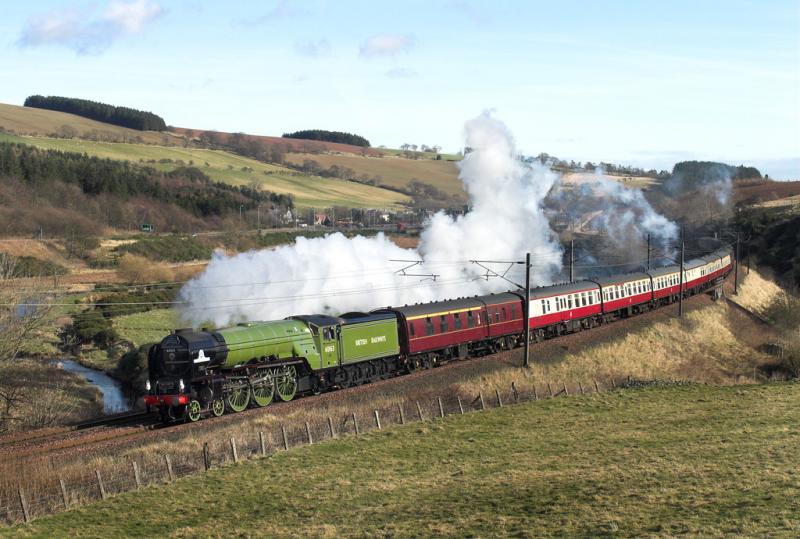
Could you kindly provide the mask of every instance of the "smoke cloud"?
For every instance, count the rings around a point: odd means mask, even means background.
[[[529,166],[520,161],[511,134],[505,125],[487,112],[465,124],[465,142],[471,150],[460,164],[460,177],[470,198],[471,212],[454,218],[438,212],[426,225],[418,250],[401,249],[381,234],[373,238],[357,237],[350,239],[338,233],[315,239],[297,238],[295,245],[228,256],[220,252],[216,253],[204,273],[187,283],[180,292],[182,321],[196,325],[207,322],[220,326],[242,321],[279,319],[290,315],[320,312],[336,314],[350,310],[366,310],[378,307],[465,296],[511,288],[509,283],[500,279],[481,279],[484,270],[469,260],[518,260],[527,252],[532,252],[534,284],[548,284],[561,270],[561,248],[543,212],[543,200],[559,176],[540,165]],[[391,260],[414,260],[422,263],[407,270],[418,277],[400,276],[396,271],[411,264]],[[507,276],[521,281],[522,267]]]
[[[677,225],[655,210],[648,201],[640,189],[631,188],[605,175],[599,168],[592,179],[576,185],[559,182],[549,196],[547,202],[552,212],[557,212],[562,222],[566,220],[570,230],[590,234],[597,233],[601,234],[594,243],[596,250],[591,254],[582,249],[580,257],[584,266],[588,264],[596,266],[611,265],[607,270],[613,272],[622,270],[621,262],[638,264],[647,253],[643,250],[636,250],[634,246],[643,245],[646,237],[650,234],[652,247],[664,254],[669,254],[679,231]],[[600,273],[603,268],[593,268],[595,273]]]

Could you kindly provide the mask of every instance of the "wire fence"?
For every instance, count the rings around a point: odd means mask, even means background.
[[[456,393],[441,397],[398,401],[391,405],[373,408],[368,414],[363,406],[336,416],[311,416],[309,420],[271,426],[242,429],[236,436],[211,436],[203,440],[202,447],[193,453],[154,452],[136,459],[132,458],[96,467],[88,467],[70,475],[68,479],[54,474],[49,481],[39,482],[34,486],[19,484],[15,489],[6,490],[0,501],[0,523],[7,525],[30,522],[34,519],[88,504],[120,494],[172,482],[178,479],[251,459],[268,457],[275,453],[348,436],[358,436],[368,432],[412,423],[435,421],[453,415],[461,415],[526,402],[613,390],[618,386],[612,379],[609,383],[589,382],[511,382],[510,387],[488,389],[470,397]],[[160,447],[170,447],[180,434],[173,433]]]

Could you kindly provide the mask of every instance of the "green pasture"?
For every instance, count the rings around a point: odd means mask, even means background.
[[[632,537],[676,536],[797,537],[800,533],[800,480],[798,469],[800,383],[719,387],[695,385],[648,388],[546,400],[409,425],[307,446],[114,498],[0,532],[8,537],[117,536],[224,537]]]

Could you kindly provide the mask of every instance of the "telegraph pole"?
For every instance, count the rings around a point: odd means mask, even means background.
[[[734,295],[738,295],[738,279],[739,257],[739,232],[737,231],[736,235],[735,258],[735,268],[734,291]]]
[[[683,302],[684,274],[684,265],[685,243],[684,233],[682,229],[681,238],[681,245],[680,268],[680,275],[679,298],[679,317],[682,317],[683,310],[682,306]]]
[[[651,268],[651,235],[649,232],[647,235],[647,270],[648,272]]]
[[[569,263],[570,271],[569,275],[570,281],[570,283],[574,282],[574,240],[573,238],[570,242],[570,265]]]
[[[524,367],[529,367],[530,330],[530,280],[531,258],[531,254],[527,252],[526,257],[525,299],[524,314],[525,317],[524,322],[525,326],[524,337]]]

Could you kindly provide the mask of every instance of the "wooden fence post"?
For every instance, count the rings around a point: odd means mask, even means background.
[[[286,430],[284,425],[281,425],[281,429],[283,441],[284,449],[288,451],[289,449],[289,444],[287,435]]]
[[[446,417],[445,416],[443,408],[443,403],[441,397],[437,397],[439,410],[440,412],[440,417],[442,418]]]
[[[596,392],[597,393],[599,393],[600,392],[598,383],[596,379],[594,380],[594,384]]]
[[[563,388],[565,395],[565,396],[569,396],[569,392],[565,382],[561,382],[563,383]]]
[[[211,467],[211,460],[209,446],[206,441],[203,446],[203,459],[205,471],[209,471]]]
[[[537,401],[538,401],[538,396],[535,381],[533,385],[533,390],[534,400]]]
[[[499,394],[499,389],[496,388],[495,391],[498,404],[499,407],[503,407],[503,404],[500,393]]]
[[[307,441],[309,445],[313,445],[313,442],[310,425],[308,421],[305,422],[305,426],[307,437]]]
[[[104,501],[107,497],[107,495],[102,479],[101,474],[99,469],[96,469],[95,472],[100,492],[102,500],[103,499]]]
[[[65,508],[67,511],[69,508],[69,500],[64,480],[61,478],[59,478],[59,482],[61,490],[62,497]]]
[[[174,473],[170,456],[167,454],[164,455],[169,478],[169,481],[174,481],[175,477]]]
[[[405,423],[404,411],[403,408],[402,403],[398,403],[398,407],[400,416],[401,425],[404,425]]]
[[[357,436],[360,434],[359,428],[356,415],[354,411],[352,414],[353,423],[354,423],[355,432]]]
[[[230,445],[232,453],[234,463],[238,463],[238,453],[236,444],[235,437],[231,437],[230,440]]]
[[[612,377],[611,381],[612,389],[616,389],[616,386],[614,378]]]
[[[267,452],[266,448],[266,444],[265,437],[263,431],[259,431],[259,438],[261,453],[262,456],[266,456]]]
[[[462,415],[464,414],[464,410],[463,405],[459,394],[457,397],[460,413]]]
[[[379,430],[381,430],[381,426],[379,414],[378,410],[374,410],[374,414],[377,428]]]
[[[581,381],[579,380],[578,382],[580,394],[583,395],[584,393],[584,389],[583,389]]]
[[[25,523],[29,523],[31,520],[29,508],[23,489],[20,485],[18,488],[18,493],[21,506],[23,511],[23,515]]]
[[[416,406],[418,411],[419,419],[420,421],[424,421],[423,413],[422,412],[421,407],[418,401],[416,401]]]
[[[479,397],[481,406],[481,410],[485,410],[485,403],[484,398],[482,394],[482,391],[479,391]]]
[[[547,381],[548,395],[551,399],[553,396],[553,395],[550,383],[548,382]]]
[[[511,385],[513,397],[515,402],[519,402],[519,393],[517,389],[516,385],[514,381],[512,381]]]
[[[334,439],[336,438],[336,434],[334,428],[333,422],[331,417],[329,415],[327,419],[328,421],[329,429],[331,438]]]
[[[133,472],[137,490],[140,490],[142,485],[141,486],[141,481],[139,469],[138,464],[134,459],[132,462]]]

